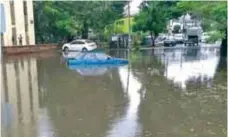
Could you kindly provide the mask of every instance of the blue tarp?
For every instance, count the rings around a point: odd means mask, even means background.
[[[0,13],[1,17],[0,16],[1,20],[0,23],[1,21],[0,27],[1,25],[0,32],[3,33],[6,31],[6,24],[5,11],[4,5],[1,3],[0,6],[1,4],[0,9],[1,7],[0,11],[1,9]]]

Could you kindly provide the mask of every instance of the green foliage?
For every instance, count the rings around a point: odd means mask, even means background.
[[[132,39],[133,41],[133,48],[135,48],[137,50],[141,49],[140,48],[142,38],[140,33],[133,33]]]
[[[206,42],[211,43],[213,43],[220,39],[224,37],[224,34],[219,31],[214,31],[210,33],[209,32],[209,37],[207,40],[206,38]]]
[[[166,31],[166,27],[167,23],[170,19],[179,17],[182,13],[182,10],[176,8],[177,2],[175,1],[151,1],[147,2],[143,2],[140,7],[141,7],[140,13],[135,17],[135,23],[133,27],[133,31],[137,31],[150,32],[151,37],[153,35],[155,39],[157,37],[159,33]]]
[[[175,25],[173,31],[173,33],[179,33],[181,28],[181,26],[179,25]]]
[[[177,6],[184,11],[188,12],[196,16],[200,17],[203,21],[209,23],[214,25],[207,28],[212,30],[216,29],[224,32],[226,30],[227,26],[227,2],[225,1],[180,1],[182,2],[178,2]],[[208,26],[207,24],[206,26]],[[204,24],[205,26],[205,23]]]
[[[122,17],[123,8],[126,2],[116,1],[34,1],[34,15],[35,23],[36,37],[37,43],[42,43],[59,42],[64,39],[64,37],[72,36],[81,35],[85,38],[89,37],[88,36],[88,32],[89,28],[93,30],[96,34],[103,33],[105,25],[110,23],[117,19]]]
[[[141,9],[140,13],[135,17],[135,24],[133,29],[136,31],[142,31],[144,32],[149,31],[156,35],[164,30],[164,29],[166,25],[167,20],[166,18],[166,14],[164,8],[161,6],[159,1],[152,1],[154,2],[150,2],[146,3],[149,5],[142,6]]]
[[[209,27],[205,27],[209,30],[217,30],[221,32],[219,34],[212,37],[213,39],[216,38],[218,39],[217,35],[218,36],[222,39],[220,54],[222,56],[227,56],[227,1],[186,1],[182,1],[177,4],[179,8],[189,12],[203,19],[203,21],[207,21],[210,22]],[[207,25],[206,25],[204,22],[204,26],[209,26]]]

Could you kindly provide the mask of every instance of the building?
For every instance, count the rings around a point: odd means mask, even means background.
[[[8,46],[25,45],[34,45],[35,43],[34,21],[33,8],[33,1],[29,0],[21,1],[23,0],[1,0],[1,4],[3,4],[4,10],[5,15],[1,16],[1,25],[5,20],[5,32],[1,34],[2,40],[1,44],[4,46]],[[4,20],[3,18],[4,16]]]

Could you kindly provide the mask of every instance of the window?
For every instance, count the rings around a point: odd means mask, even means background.
[[[10,7],[11,21],[12,25],[15,25],[15,14],[14,5],[14,1],[10,1]]]
[[[23,3],[24,15],[27,15],[27,2],[25,1],[23,1]]]
[[[23,5],[24,13],[25,17],[24,15],[25,30],[25,36],[26,44],[29,45],[29,41],[28,28],[28,22],[27,9],[27,1],[23,1]]]
[[[84,42],[80,41],[75,41],[71,42],[71,44],[86,44]]]
[[[88,43],[92,43],[92,41],[91,40],[87,40],[84,42]]]
[[[12,43],[13,45],[17,45],[17,39],[16,32],[16,28],[14,26],[12,29]]]
[[[4,38],[2,37],[4,37],[2,32],[1,35],[1,45],[5,46],[4,45]]]

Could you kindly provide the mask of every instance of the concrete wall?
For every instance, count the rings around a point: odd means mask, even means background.
[[[20,46],[9,46],[3,47],[3,53],[6,54],[11,55],[18,54],[31,53],[42,52],[50,50],[55,49],[58,47],[57,44],[50,44],[46,45],[42,44],[44,45],[36,45]]]

